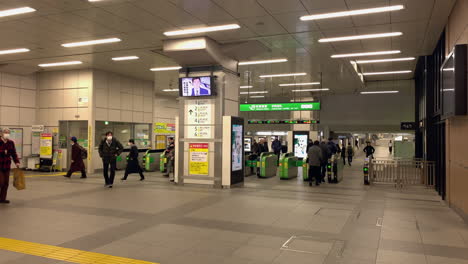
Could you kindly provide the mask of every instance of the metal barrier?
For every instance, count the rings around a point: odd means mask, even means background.
[[[394,184],[396,188],[402,188],[405,186],[425,186],[430,187],[435,185],[435,162],[431,161],[426,161],[417,159],[413,160],[404,160],[400,159],[396,160],[374,159],[370,162],[370,179],[371,183],[389,183]]]

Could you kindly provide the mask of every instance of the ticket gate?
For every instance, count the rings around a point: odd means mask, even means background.
[[[249,154],[251,155],[246,155],[245,160],[245,165],[244,176],[247,177],[251,175],[254,175],[257,168],[257,159],[258,155],[254,154]]]
[[[370,185],[369,169],[370,167],[370,159],[368,158],[366,158],[364,162],[363,170],[364,182],[365,185]]]
[[[303,180],[304,182],[309,181],[309,176],[308,174],[309,170],[309,166],[306,158],[302,160],[298,161],[298,165],[302,167],[302,174]]]
[[[164,152],[160,154],[159,170],[164,173],[167,171],[167,158]]]
[[[127,164],[127,156],[129,155],[130,149],[124,149],[122,153],[116,158],[116,169],[119,170],[123,170],[126,168]],[[139,152],[138,161],[140,167],[144,168],[143,159],[144,153],[145,153],[149,150],[147,149],[139,149],[138,152]]]
[[[160,160],[161,154],[160,156],[161,150],[155,150],[149,149],[143,156],[143,167],[145,171],[149,172],[153,172],[158,170],[160,165]]]
[[[298,163],[299,159],[292,153],[282,153],[279,160],[278,174],[281,180],[282,179],[289,179],[296,178],[298,175]]]
[[[259,165],[258,163],[259,170],[258,177],[261,178],[267,178],[276,176],[277,170],[277,165],[278,157],[274,153],[268,152],[264,152],[266,153],[261,153],[260,158]]]

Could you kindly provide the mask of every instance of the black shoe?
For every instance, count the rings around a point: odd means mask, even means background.
[[[121,178],[122,181],[126,181],[128,179],[124,178]]]
[[[80,179],[86,179],[88,177],[86,176],[81,176]]]
[[[11,202],[8,200],[2,200],[1,202],[0,200],[0,204],[8,204]]]
[[[169,174],[163,174],[163,176],[168,177],[169,177]]]
[[[309,182],[309,186],[312,186],[312,182]]]
[[[113,185],[112,184],[107,187],[109,188],[113,188]]]
[[[144,181],[146,179],[144,177],[140,179],[140,181]]]
[[[320,183],[316,183],[316,186],[320,186]]]

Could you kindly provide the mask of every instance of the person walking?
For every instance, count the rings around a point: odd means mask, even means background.
[[[81,146],[77,143],[77,138],[73,136],[70,140],[71,140],[72,149],[71,152],[71,163],[70,168],[67,173],[64,177],[69,178],[70,178],[73,172],[80,171],[81,173],[81,177],[82,179],[87,178],[85,165],[83,161],[83,155],[82,155],[86,150]]]
[[[138,159],[139,153],[138,148],[135,144],[135,143],[134,139],[130,139],[128,143],[130,147],[130,151],[127,157],[127,164],[124,176],[121,180],[123,181],[127,180],[128,175],[132,173],[139,173],[140,177],[140,181],[144,181],[145,179],[142,168],[140,166]]]
[[[274,140],[271,145],[271,147],[274,153],[277,157],[277,162],[279,165],[279,161],[282,145],[277,136],[276,136]]]
[[[0,132],[0,204],[8,204],[11,202],[6,199],[9,186],[10,171],[11,165],[12,160],[15,164],[18,169],[20,164],[17,154],[14,142],[10,138],[10,131],[7,127]]]
[[[366,158],[370,156],[374,156],[373,155],[375,152],[375,148],[371,146],[371,144],[368,140],[367,145],[364,149],[363,151],[366,153]]]
[[[388,145],[390,155],[391,154],[392,154],[393,147],[393,143],[391,139]]]
[[[115,175],[116,165],[116,161],[117,157],[121,154],[123,150],[123,146],[117,139],[113,138],[113,133],[109,131],[106,134],[106,138],[102,140],[99,146],[99,154],[102,159],[103,163],[103,174],[105,181],[105,187],[112,188],[113,186]],[[110,177],[109,174],[109,166],[110,168]]]
[[[343,161],[343,164],[346,165],[346,147],[343,143],[341,150],[341,157]]]
[[[166,173],[162,176],[170,177],[170,173],[172,172],[174,176],[174,170],[173,172],[174,167],[175,157],[175,145],[174,138],[170,137],[172,138],[169,138],[169,144],[165,152],[165,154],[167,161]],[[173,177],[169,179],[171,180],[169,181],[174,181],[174,177]]]
[[[346,149],[348,159],[348,163],[350,167],[353,160],[353,157],[355,153],[354,154],[354,149],[352,145],[350,144],[352,143],[348,143],[348,145]]]
[[[309,186],[312,186],[312,182],[315,178],[316,186],[319,186],[322,180],[321,173],[321,166],[323,158],[323,154],[322,150],[319,146],[319,141],[315,141],[308,151],[308,158],[309,170],[308,174],[309,180]]]
[[[259,145],[255,139],[253,139],[252,148],[252,154],[258,155]]]
[[[331,152],[326,143],[324,142],[326,141],[322,141],[319,146],[322,151],[321,170],[321,175],[322,177],[321,182],[325,182],[325,178],[327,171],[327,164],[330,157],[331,159]]]

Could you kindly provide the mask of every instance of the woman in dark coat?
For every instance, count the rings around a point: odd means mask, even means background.
[[[128,175],[132,173],[139,173],[140,177],[140,181],[143,181],[145,178],[143,174],[143,172],[139,164],[138,160],[139,152],[137,147],[133,139],[130,139],[128,144],[131,148],[130,149],[129,155],[127,157],[127,165],[124,177],[120,180],[127,180]]]
[[[70,178],[73,172],[80,171],[82,175],[81,178],[87,178],[85,165],[82,158],[82,151],[84,151],[83,147],[81,146],[77,143],[77,138],[72,136],[71,141],[72,148],[71,163],[70,168],[65,177]]]

